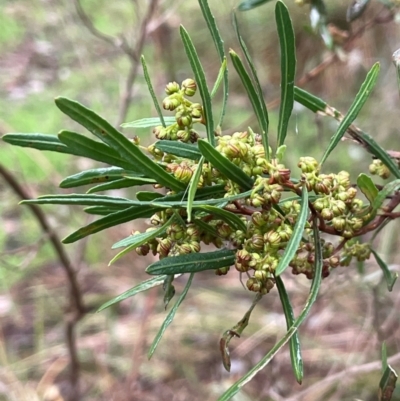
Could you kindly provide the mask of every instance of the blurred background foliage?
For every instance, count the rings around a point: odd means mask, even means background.
[[[223,371],[218,345],[220,334],[240,320],[253,299],[243,288],[235,271],[217,281],[211,273],[198,274],[189,294],[150,362],[145,354],[165,315],[159,289],[152,289],[99,314],[92,313],[100,304],[133,286],[145,278],[144,268],[153,260],[130,254],[111,267],[106,265],[113,256],[110,245],[139,228],[127,224],[66,247],[76,269],[85,302],[92,310],[79,323],[76,339],[81,367],[81,391],[83,400],[213,400],[261,358],[286,330],[277,292],[271,293],[258,305],[242,338],[233,341],[232,373]],[[120,115],[126,83],[132,63],[120,47],[93,35],[77,13],[74,0],[0,0],[0,132],[37,132],[55,134],[61,129],[79,129],[53,105],[53,97],[60,95],[79,100],[116,125]],[[321,296],[306,323],[300,330],[305,368],[305,380],[300,388],[291,372],[289,352],[282,353],[236,397],[236,401],[279,400],[375,400],[380,376],[379,366],[380,344],[386,339],[389,355],[398,355],[394,366],[400,367],[400,296],[397,285],[388,293],[374,262],[342,268],[323,282]],[[0,400],[67,400],[71,393],[68,377],[68,353],[65,336],[67,287],[65,275],[48,241],[27,207],[17,206],[19,198],[5,181],[0,180],[1,195],[0,266]],[[297,79],[303,79],[305,88],[343,112],[347,110],[371,65],[378,60],[382,68],[379,81],[371,98],[358,117],[356,124],[387,148],[399,151],[399,97],[391,55],[400,45],[400,28],[396,18],[367,28],[315,76],[306,75],[332,55],[318,36],[309,33],[309,7],[300,7],[287,0],[295,26],[298,64]],[[162,101],[166,82],[193,77],[178,36],[179,24],[183,24],[192,36],[210,81],[214,81],[219,69],[218,59],[196,1],[160,1],[148,26],[143,49],[157,94]],[[74,157],[18,148],[0,143],[0,160],[32,197],[59,192],[58,184],[63,177],[94,166],[92,162]],[[270,108],[271,133],[275,132],[277,123],[276,100],[279,95],[279,51],[274,19],[274,1],[264,6],[238,15],[241,30],[253,56]],[[109,38],[124,35],[128,45],[135,47],[148,2],[137,0],[81,0],[82,7],[97,30]],[[287,142],[286,165],[295,169],[299,156],[321,156],[337,123],[313,115],[296,105]],[[223,131],[229,133],[257,126],[248,100],[234,71],[230,67],[230,99]],[[350,26],[346,21],[347,0],[327,1],[328,18],[339,41],[365,26],[374,18],[387,12],[378,1],[372,1],[366,13]],[[355,179],[371,162],[370,155],[348,140],[340,144],[325,168],[335,172],[347,168]],[[91,220],[80,209],[63,206],[43,208],[53,228],[61,238]],[[125,122],[156,115],[140,67]],[[227,48],[239,49],[231,23],[231,10],[239,4],[237,0],[209,1]],[[399,225],[386,226],[380,237],[379,253],[394,270],[399,270]],[[291,281],[287,272],[287,285],[296,313],[300,310],[307,295],[309,282],[302,278]],[[126,136],[139,135],[144,144],[153,140],[148,129],[134,131],[126,129]],[[182,290],[182,283],[177,279],[177,291]],[[400,393],[395,393],[393,400],[400,400]]]

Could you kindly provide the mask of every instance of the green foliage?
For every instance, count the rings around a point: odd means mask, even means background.
[[[13,145],[85,157],[110,166],[78,172],[65,178],[60,184],[60,188],[90,187],[85,194],[49,195],[21,202],[32,204],[83,205],[86,213],[103,216],[66,237],[63,242],[68,244],[111,227],[142,218],[150,218],[150,227],[144,232],[136,232],[114,244],[113,248],[123,248],[110,263],[133,251],[142,256],[152,253],[160,259],[147,267],[146,272],[154,276],[101,306],[101,310],[145,290],[163,284],[165,307],[175,295],[174,276],[190,273],[186,286],[167,316],[149,351],[151,357],[189,290],[196,273],[226,275],[233,265],[236,271],[247,275],[246,288],[256,294],[253,304],[243,318],[230,330],[226,331],[221,340],[223,364],[228,371],[230,362],[228,345],[233,336],[239,336],[248,324],[252,310],[260,300],[276,287],[278,291],[287,323],[287,332],[257,364],[220,397],[220,401],[229,400],[261,370],[265,368],[282,347],[289,342],[292,366],[297,382],[303,381],[303,364],[298,330],[317,298],[322,279],[328,277],[337,267],[349,265],[352,259],[363,262],[373,254],[391,292],[396,278],[369,243],[358,242],[364,234],[375,232],[399,215],[393,211],[400,202],[399,189],[400,170],[389,154],[370,137],[352,124],[375,86],[379,71],[379,63],[372,67],[348,111],[344,116],[325,102],[304,90],[294,86],[296,61],[294,32],[287,7],[280,0],[276,1],[275,14],[281,49],[281,103],[277,127],[276,149],[270,148],[268,135],[269,117],[259,78],[234,14],[234,28],[250,72],[234,50],[230,50],[230,60],[244,87],[257,119],[260,132],[254,132],[250,126],[247,131],[224,135],[221,126],[227,109],[228,83],[227,60],[219,30],[206,0],[198,1],[217,51],[220,70],[214,84],[210,85],[192,39],[184,27],[180,28],[181,39],[194,75],[181,83],[171,82],[166,85],[167,96],[162,102],[163,109],[174,113],[173,117],[164,114],[155,95],[145,60],[141,59],[148,88],[158,114],[158,118],[145,118],[123,125],[131,127],[154,127],[156,142],[144,148],[137,137],[131,141],[99,115],[82,104],[64,97],[59,97],[54,101],[60,110],[95,136],[97,140],[69,131],[61,131],[58,136],[39,134],[6,134],[2,140]],[[310,155],[301,156],[297,165],[299,170],[291,170],[283,163],[294,101],[299,102],[312,112],[331,117],[339,121],[339,127],[330,140],[320,163]],[[356,184],[351,184],[349,172],[322,172],[323,164],[346,133],[377,158],[369,171],[385,179],[392,175],[396,178],[381,189],[368,174],[360,173]],[[309,296],[299,316],[296,318],[285,285],[285,272],[290,268],[294,275],[302,274],[312,281]],[[324,1],[311,1],[311,25],[323,38],[329,48],[332,44],[326,25]],[[137,191],[135,199],[91,193],[152,184],[154,191]],[[222,82],[223,86],[222,110],[218,127],[214,123],[212,101]],[[383,395],[393,391],[395,383],[394,372],[387,366],[380,385]],[[245,1],[238,7],[245,11],[268,1]],[[352,8],[350,19],[358,18],[362,11]],[[202,104],[191,101],[198,89]],[[358,197],[360,192],[367,198],[368,204]],[[203,139],[197,127],[206,131]]]

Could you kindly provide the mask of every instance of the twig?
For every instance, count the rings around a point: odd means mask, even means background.
[[[126,81],[124,94],[123,93],[120,105],[118,119],[116,125],[118,127],[124,122],[130,105],[132,100],[132,94],[133,86],[137,76],[139,69],[139,64],[138,60],[143,50],[144,45],[147,32],[147,27],[156,9],[159,0],[151,0],[146,15],[143,20],[141,25],[140,32],[140,36],[137,42],[134,51],[135,56],[136,54],[136,60],[135,62],[131,60],[131,65],[129,73]]]
[[[312,385],[300,392],[299,392],[294,396],[286,399],[286,401],[300,401],[306,398],[308,394],[318,390],[325,389],[324,392],[325,392],[335,383],[345,378],[349,378],[349,377],[382,369],[382,363],[381,359],[376,361],[357,366],[353,366],[345,369],[335,374],[328,376],[324,379]],[[387,359],[388,363],[392,364],[400,360],[400,352]]]
[[[66,274],[69,287],[69,310],[66,319],[66,338],[70,361],[70,379],[73,392],[70,399],[75,401],[79,399],[80,362],[77,353],[77,347],[75,339],[75,331],[77,322],[82,318],[86,311],[85,307],[83,303],[82,294],[76,278],[76,273],[57,235],[51,228],[43,211],[36,205],[32,204],[28,204],[28,206],[36,218],[43,231],[47,234],[50,241]],[[0,174],[17,195],[22,199],[26,199],[31,198],[26,191],[18,182],[12,174],[4,166],[0,165]]]

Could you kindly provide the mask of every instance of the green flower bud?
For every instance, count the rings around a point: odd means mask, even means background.
[[[260,292],[260,291],[262,288],[262,283],[258,280],[255,278],[249,278],[246,283],[247,288],[251,291],[256,292]]]
[[[323,208],[321,212],[321,216],[322,216],[324,220],[329,221],[331,221],[332,220],[334,216],[333,212],[329,209],[327,208]]]
[[[192,123],[192,116],[183,111],[180,112],[177,112],[175,116],[177,123],[180,127],[189,127]]]
[[[163,127],[162,126],[158,126],[153,129],[153,132],[156,138],[161,140],[165,139],[169,139],[168,136],[167,130]]]
[[[196,92],[197,86],[194,80],[192,79],[185,79],[182,83],[182,88],[184,92],[185,95],[190,97],[194,95]]]
[[[180,87],[178,83],[176,82],[170,82],[166,85],[165,89],[165,93],[166,91],[167,95],[172,95],[174,93],[178,92],[180,89]]]
[[[189,142],[191,138],[191,132],[189,131],[183,130],[179,130],[177,133],[177,139],[183,142]]]
[[[304,173],[318,172],[319,168],[319,164],[318,164],[317,160],[311,157],[301,157],[298,162],[298,166],[302,171]]]
[[[150,219],[151,224],[155,226],[157,226],[161,224],[162,222],[163,224],[163,222],[159,214],[158,215],[157,213],[153,215]]]
[[[174,241],[176,241],[182,239],[184,235],[184,231],[183,227],[179,224],[175,223],[173,223],[167,228],[166,232],[169,237]]]
[[[266,222],[262,213],[257,211],[258,212],[254,212],[251,217],[251,220],[256,227],[261,227],[265,225],[266,223]]]
[[[165,238],[163,239],[158,241],[157,251],[161,257],[165,257],[168,256],[169,253],[172,246],[172,242],[169,238]]]
[[[226,275],[230,269],[229,265],[228,267],[225,267],[219,268],[215,270],[215,274],[219,276],[224,275]]]
[[[336,175],[336,179],[339,185],[343,186],[345,189],[349,188],[351,184],[350,179],[350,174],[346,171],[341,171]]]
[[[250,134],[246,131],[244,132],[236,132],[231,136],[235,139],[237,139],[244,143],[247,143],[252,142],[252,139]]]
[[[346,222],[344,218],[340,217],[334,217],[332,220],[332,224],[335,229],[340,232],[342,232],[344,229],[346,225]]]
[[[346,205],[343,201],[339,200],[335,200],[337,201],[332,201],[331,208],[332,211],[335,216],[339,216],[343,215],[346,211]]]
[[[196,253],[200,252],[201,248],[199,242],[193,241],[192,240],[189,244],[191,251],[191,252]]]
[[[202,106],[198,103],[193,103],[190,107],[191,112],[191,116],[195,119],[201,119],[203,116],[203,110]]]
[[[258,270],[254,272],[254,276],[257,280],[261,282],[265,282],[269,277],[269,274],[264,270]]]
[[[163,101],[163,108],[166,110],[174,111],[180,104],[180,100],[175,97],[167,96]]]
[[[348,222],[354,231],[356,231],[360,230],[363,226],[364,223],[362,219],[361,218],[353,217]]]
[[[340,258],[337,256],[332,256],[331,258],[330,256],[328,263],[329,261],[329,266],[333,268],[335,268],[339,266],[340,264]]]
[[[279,234],[275,231],[273,231],[271,230],[264,235],[264,241],[273,248],[279,248],[281,243],[281,238]]]
[[[259,250],[263,249],[264,245],[264,243],[263,236],[260,234],[254,234],[251,238],[250,243],[251,247],[256,250]]]
[[[190,180],[193,174],[193,172],[190,168],[190,167],[183,163],[179,165],[178,166],[174,172],[174,176],[179,180],[185,183],[188,183]]]
[[[354,233],[352,229],[351,228],[347,228],[340,234],[345,238],[352,238],[354,235]]]
[[[136,253],[141,256],[145,256],[149,253],[150,249],[150,248],[149,244],[143,244],[135,249]]]

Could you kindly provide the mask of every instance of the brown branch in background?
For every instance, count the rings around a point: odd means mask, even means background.
[[[118,38],[105,34],[97,29],[83,9],[80,0],[75,0],[75,7],[78,15],[83,23],[94,36],[110,44],[123,50],[130,60],[130,67],[121,99],[116,126],[117,128],[125,121],[132,99],[132,93],[134,84],[138,74],[140,63],[140,55],[142,53],[148,31],[148,26],[153,16],[158,4],[158,0],[151,0],[148,7],[147,12],[142,21],[139,31],[139,38],[136,43],[135,47],[130,46],[122,35]],[[135,2],[132,3],[135,7]]]
[[[124,94],[123,93],[120,105],[118,119],[116,125],[118,127],[125,121],[128,110],[132,100],[132,96],[133,86],[137,76],[139,69],[139,59],[143,49],[147,33],[147,29],[149,22],[150,22],[158,4],[158,0],[151,0],[147,11],[146,15],[143,20],[140,29],[140,36],[136,44],[134,51],[136,58],[135,62],[131,60],[131,64],[129,73],[126,81]]]
[[[66,315],[66,338],[70,361],[70,379],[72,392],[71,395],[71,401],[77,401],[79,398],[80,361],[77,354],[77,347],[75,339],[76,324],[84,315],[86,311],[83,301],[81,290],[76,277],[76,273],[57,235],[50,226],[44,213],[37,205],[32,204],[28,204],[28,206],[36,218],[41,228],[47,235],[67,276],[69,289],[69,303],[68,312]],[[26,191],[17,181],[10,171],[0,164],[0,174],[17,195],[22,199],[29,199],[30,195]]]

